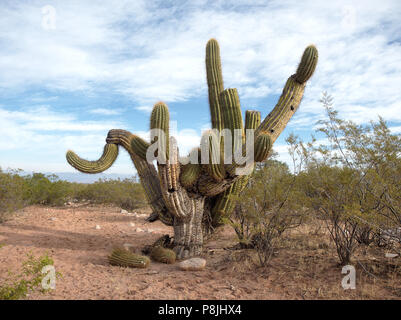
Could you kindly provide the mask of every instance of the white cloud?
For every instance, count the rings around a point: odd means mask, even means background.
[[[149,111],[154,101],[182,101],[205,93],[204,46],[209,37],[216,37],[220,42],[226,86],[237,86],[242,97],[263,97],[271,93],[280,93],[286,78],[294,72],[304,47],[313,42],[319,47],[320,59],[316,75],[308,86],[304,99],[305,111],[320,113],[321,106],[316,102],[322,90],[326,89],[335,96],[340,111],[352,110],[357,103],[362,107],[360,112],[345,113],[356,120],[367,110],[384,111],[378,107],[392,108],[386,114],[392,114],[399,105],[400,62],[401,58],[400,42],[395,37],[400,28],[399,17],[401,7],[397,1],[355,1],[351,5],[346,1],[331,3],[311,1],[300,2],[290,1],[249,3],[245,2],[218,2],[212,5],[203,1],[178,7],[160,8],[157,4],[140,1],[110,1],[100,6],[86,1],[56,1],[52,4],[57,11],[56,30],[48,31],[41,28],[42,2],[34,1],[11,6],[3,5],[0,9],[2,18],[0,38],[9,44],[0,49],[2,74],[0,78],[0,87],[6,89],[35,84],[63,90],[83,90],[89,92],[105,85],[130,97],[139,104],[138,110]]]
[[[85,95],[107,90],[125,95],[131,99],[136,110],[150,112],[154,103],[159,100],[168,102],[189,100],[206,94],[204,55],[206,41],[213,36],[220,41],[225,87],[237,87],[241,98],[263,98],[270,94],[279,94],[288,76],[295,71],[303,50],[309,43],[315,43],[319,50],[319,62],[316,73],[307,86],[301,108],[289,125],[293,130],[310,128],[325,112],[318,101],[324,89],[333,95],[341,117],[361,123],[377,119],[377,114],[396,123],[393,130],[398,130],[401,119],[401,92],[398,87],[401,82],[401,21],[401,6],[398,0],[366,1],[340,1],[332,2],[302,1],[208,1],[188,2],[179,6],[161,7],[157,2],[141,1],[51,1],[56,11],[56,30],[42,29],[42,1],[36,0],[28,2],[7,2],[0,5],[0,42],[7,45],[0,46],[0,96],[5,97],[10,93],[21,93],[35,86],[49,91],[53,97],[35,97],[37,103],[50,103],[70,90]],[[119,123],[80,120],[72,114],[51,112],[49,107],[33,110],[15,111],[8,106],[0,111],[0,149],[9,150],[22,145],[29,149],[33,145],[46,143],[47,148],[69,148],[77,144],[90,155],[100,149],[106,130]],[[182,144],[182,150],[198,143],[199,134],[184,132],[177,137]],[[87,111],[94,114],[109,115],[117,114],[121,111],[98,108]]]
[[[90,113],[100,115],[106,115],[104,116],[111,115],[118,115],[122,113],[124,111],[120,109],[112,109],[100,108],[96,108],[94,109],[89,110]]]

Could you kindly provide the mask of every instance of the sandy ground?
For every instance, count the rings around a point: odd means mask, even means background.
[[[226,226],[205,245],[203,256],[207,261],[206,270],[185,272],[178,269],[177,264],[169,265],[154,262],[146,269],[132,269],[108,265],[107,257],[113,247],[131,243],[138,253],[145,245],[150,244],[163,234],[171,234],[172,230],[158,221],[153,223],[146,222],[144,217],[135,217],[131,214],[121,213],[121,208],[87,205],[71,207],[55,208],[35,206],[28,207],[14,214],[11,219],[0,225],[0,280],[0,284],[7,276],[9,271],[16,271],[26,259],[26,253],[31,252],[37,257],[46,253],[54,259],[56,271],[62,273],[62,278],[56,281],[56,289],[44,294],[37,292],[31,293],[26,299],[287,299],[368,299],[372,298],[387,299],[399,299],[401,295],[400,275],[398,267],[387,272],[378,280],[366,274],[359,273],[357,290],[343,290],[341,286],[341,268],[336,263],[335,253],[324,244],[321,235],[302,237],[298,233],[283,248],[267,269],[254,266],[255,257],[243,251],[228,249],[235,245],[235,234]],[[149,209],[135,211],[150,214]]]

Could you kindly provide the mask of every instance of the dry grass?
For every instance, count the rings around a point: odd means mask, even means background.
[[[269,265],[264,268],[258,266],[257,256],[253,250],[223,250],[219,252],[220,256],[214,262],[218,271],[223,270],[236,274],[240,273],[247,274],[252,272],[257,277],[267,279],[271,290],[283,299],[401,299],[401,258],[385,258],[385,249],[376,247],[372,245],[368,247],[361,247],[357,249],[352,263],[356,271],[356,289],[344,290],[341,284],[344,275],[336,253],[335,247],[321,221],[313,221],[305,225],[290,231],[280,242],[277,250]]]

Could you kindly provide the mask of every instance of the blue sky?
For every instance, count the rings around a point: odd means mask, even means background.
[[[324,89],[332,95],[341,117],[364,124],[380,115],[388,122],[393,132],[401,133],[401,7],[400,1],[307,1],[101,1],[2,1],[0,8],[0,167],[47,172],[74,172],[65,159],[65,152],[70,148],[86,159],[97,159],[102,151],[108,130],[121,127],[146,138],[149,124],[149,113],[154,103],[161,100],[169,105],[172,120],[177,122],[177,138],[182,154],[198,145],[202,131],[210,126],[204,59],[206,41],[214,36],[220,43],[225,87],[237,87],[243,111],[249,109],[260,110],[263,118],[273,108],[286,80],[295,70],[305,47],[313,42],[319,49],[319,63],[315,74],[308,84],[299,110],[274,146],[282,161],[289,161],[284,140],[292,131],[307,140],[324,112],[319,100]],[[127,152],[121,152],[119,158],[108,173],[135,173]]]

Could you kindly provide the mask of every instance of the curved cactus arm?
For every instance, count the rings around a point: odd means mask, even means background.
[[[113,164],[116,159],[118,155],[118,146],[114,144],[107,143],[104,148],[103,153],[99,160],[94,161],[90,161],[80,158],[77,154],[70,150],[67,151],[66,156],[68,163],[76,169],[84,173],[94,174],[102,172],[106,170]]]
[[[66,155],[67,160],[73,167],[82,172],[89,173],[99,173],[104,171],[112,165],[116,159],[118,154],[118,145],[121,145],[129,154],[136,168],[146,195],[148,202],[154,211],[158,213],[161,221],[168,225],[173,225],[172,217],[167,208],[163,200],[157,172],[153,164],[149,164],[146,160],[146,152],[142,151],[147,147],[148,143],[126,130],[114,129],[109,131],[106,141],[107,142],[103,154],[99,160],[93,161],[84,160],[71,151],[68,151]],[[139,144],[140,148],[136,148]]]
[[[302,99],[307,80],[312,76],[317,64],[318,58],[318,52],[315,46],[311,45],[306,48],[304,52],[300,63],[295,74],[289,77],[277,104],[264,120],[255,132],[255,136],[262,132],[264,132],[270,136],[272,145],[276,140],[298,108]]]
[[[148,143],[137,136],[125,130],[118,129],[114,129],[109,131],[106,141],[110,143],[114,143],[122,146],[129,154],[133,162],[141,181],[141,183],[144,189],[147,200],[152,209],[159,214],[159,219],[167,225],[173,225],[173,219],[163,200],[161,189],[157,172],[153,164],[148,162],[146,159],[146,152],[142,151],[144,148],[136,148],[138,144],[144,146],[149,145]]]
[[[222,116],[219,98],[220,93],[224,90],[220,53],[219,45],[216,39],[210,39],[206,46],[206,69],[208,89],[209,104],[211,116],[212,127],[213,129],[222,130],[224,127],[224,121]]]

